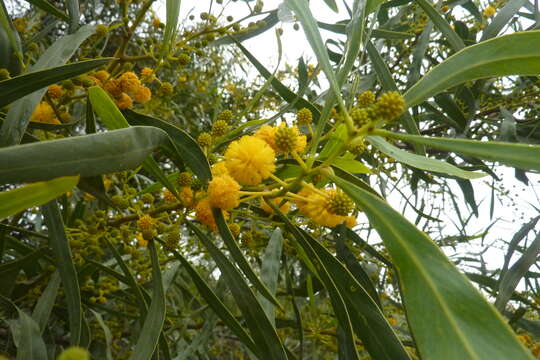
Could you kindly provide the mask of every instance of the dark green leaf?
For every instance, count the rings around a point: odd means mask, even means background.
[[[152,268],[152,300],[148,309],[143,326],[133,352],[129,359],[132,360],[149,360],[154,352],[159,341],[165,319],[165,296],[157,252],[154,241],[149,241],[148,248],[150,253]]]
[[[72,177],[66,177],[58,178],[48,181],[35,183],[4,192],[0,192],[0,219],[10,216],[29,208],[43,204],[69,191],[76,186],[79,180],[77,175]]]
[[[48,229],[49,237],[49,243],[56,260],[56,265],[61,277],[67,305],[69,317],[69,324],[71,344],[78,345],[81,339],[82,323],[82,314],[80,290],[76,271],[72,259],[71,252],[66,234],[64,230],[64,226],[59,208],[55,200],[54,200],[42,206],[42,212]]]
[[[427,359],[512,359],[532,359],[530,352],[521,345],[512,331],[499,314],[457,269],[427,235],[415,227],[384,201],[361,189],[333,175],[334,182],[347,193],[367,215],[372,226],[377,230],[390,254],[398,273],[401,285],[401,293],[405,306],[411,330],[421,356]],[[439,340],[433,341],[434,335]]]

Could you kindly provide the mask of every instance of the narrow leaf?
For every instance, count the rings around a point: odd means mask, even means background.
[[[129,360],[149,360],[157,346],[165,319],[165,296],[157,252],[154,241],[150,241],[148,247],[150,254],[152,269],[152,299],[147,314],[134,350]]]
[[[41,334],[42,334],[45,329],[50,315],[55,304],[56,299],[61,279],[58,271],[55,271],[51,277],[45,289],[39,299],[33,311],[32,316],[33,320],[37,323]]]
[[[261,280],[268,288],[271,294],[275,296],[277,291],[280,265],[280,261],[282,249],[283,237],[280,229],[276,228],[270,237],[262,258],[261,271]],[[260,294],[259,300],[263,308],[271,323],[275,326],[275,314],[274,305]]]
[[[82,312],[80,290],[76,270],[73,262],[68,240],[65,232],[61,214],[58,206],[56,200],[52,201],[42,206],[42,212],[48,229],[49,237],[49,242],[56,260],[56,264],[61,278],[67,304],[69,319],[70,340],[72,345],[79,345],[82,331]]]
[[[0,193],[0,219],[13,215],[19,212],[32,207],[41,205],[69,191],[76,186],[79,180],[77,175],[72,177],[63,177],[43,182],[39,182],[21,187],[5,192]]]
[[[433,68],[414,85],[406,91],[404,95],[408,107],[417,105],[429,98],[447,89],[466,82],[484,78],[497,77],[511,75],[527,75],[536,76],[540,71],[540,48],[533,45],[540,41],[540,31],[526,31],[502,36],[467,47],[453,55]]]
[[[443,150],[455,152],[476,157],[484,160],[495,161],[514,167],[523,169],[540,170],[540,146],[533,145],[498,142],[494,141],[484,142],[472,140],[431,137],[427,137],[404,134],[400,134],[382,130],[376,130],[377,135],[385,136],[417,144],[420,144]]]
[[[371,136],[367,138],[369,142],[382,152],[399,161],[406,164],[426,171],[442,173],[466,179],[474,179],[486,176],[487,174],[480,172],[475,172],[463,170],[444,161],[430,158],[414,154],[400,149],[385,141],[383,138],[375,136]]]
[[[336,176],[332,176],[334,182],[348,194],[367,215],[372,226],[377,230],[390,254],[400,279],[402,295],[411,329],[421,356],[427,359],[493,359],[497,358],[512,359],[532,359],[530,352],[522,346],[512,331],[499,314],[444,254],[427,235],[419,230],[384,201]],[[435,336],[438,340],[433,342]]]
[[[110,173],[134,168],[141,164],[154,149],[169,141],[166,133],[154,127],[145,127],[138,126],[124,129],[89,135],[72,137],[61,139],[9,147],[0,149],[0,184],[28,182],[52,179],[58,177],[75,175],[92,176]]]

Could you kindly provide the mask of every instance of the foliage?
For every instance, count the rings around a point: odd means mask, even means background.
[[[198,358],[325,359],[529,359],[540,356],[537,273],[532,270],[540,251],[539,237],[529,242],[540,217],[528,221],[504,247],[506,253],[501,270],[489,272],[482,254],[448,258],[448,250],[491,234],[489,226],[481,236],[469,234],[467,225],[480,211],[474,195],[480,178],[492,181],[491,216],[501,187],[497,173],[501,166],[514,167],[519,181],[528,182],[527,172],[540,171],[538,112],[540,60],[538,10],[530,1],[447,1],[324,1],[329,8],[347,19],[332,24],[320,20],[314,1],[288,0],[271,10],[261,2],[210,2],[209,12],[185,15],[178,0],[166,0],[166,24],[155,13],[154,0],[92,2],[31,0],[30,6],[10,13],[3,2],[0,11],[0,260],[0,352],[9,359],[193,359]],[[283,33],[291,20],[296,31],[302,29],[318,64],[281,65]],[[269,71],[243,41],[275,30],[279,66]],[[459,236],[448,237],[439,218],[449,197],[458,210],[457,183],[471,214],[456,213],[461,225]],[[390,205],[397,191],[417,217],[413,222]],[[247,16],[235,19],[227,10],[248,8]],[[428,206],[425,197],[443,201]]]

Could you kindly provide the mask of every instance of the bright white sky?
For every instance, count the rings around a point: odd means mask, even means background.
[[[468,227],[468,235],[479,234],[496,219],[499,219],[491,229],[490,234],[486,238],[483,246],[487,245],[498,239],[510,240],[515,232],[517,232],[523,223],[528,221],[538,213],[533,206],[540,208],[540,201],[536,191],[540,180],[540,176],[530,175],[531,183],[527,187],[515,179],[512,168],[502,168],[498,171],[503,180],[504,187],[511,191],[509,197],[501,203],[496,202],[493,220],[489,218],[491,190],[489,185],[491,178],[487,177],[476,180],[472,180],[479,209],[480,217],[471,221]],[[303,56],[307,63],[315,63],[316,59],[302,31],[293,31],[293,23],[279,23],[284,30],[282,38],[283,50],[282,69],[286,62],[296,65],[299,57]],[[253,54],[269,69],[274,69],[277,62],[277,44],[273,30],[244,42],[244,46]],[[311,0],[311,9],[316,18],[321,21],[331,23],[344,19],[346,15],[338,15],[326,6],[323,0]],[[445,205],[445,213],[440,217],[447,235],[458,235],[458,229],[452,224],[459,224],[453,204],[449,200]],[[181,9],[181,18],[186,18],[188,13],[194,13],[197,17],[200,12],[207,11],[210,1],[194,0],[182,0]],[[492,246],[486,253],[490,268],[494,269],[502,265],[504,254],[497,246]],[[236,20],[250,12],[244,1],[240,0],[230,4],[225,15],[233,15]],[[463,214],[468,214],[461,191],[457,185],[452,188],[458,200],[458,204]],[[389,202],[397,209],[403,209],[402,197],[395,192],[389,196]],[[263,10],[267,11],[277,8],[283,0],[267,0]],[[161,19],[165,20],[165,7],[164,2],[157,3],[155,9]],[[409,209],[405,211],[406,217],[413,222],[416,217],[416,213]],[[457,251],[462,255],[471,250],[470,247],[458,247]],[[221,6],[214,2],[212,14],[221,10]],[[340,0],[336,2],[340,5],[340,14],[347,14]],[[484,248],[478,244],[473,247],[473,251],[480,251]],[[449,256],[456,253],[451,249],[446,249]],[[429,214],[429,203],[424,211]],[[323,31],[323,38],[329,34]],[[254,6],[255,1],[249,3]],[[512,205],[512,200],[516,205]]]

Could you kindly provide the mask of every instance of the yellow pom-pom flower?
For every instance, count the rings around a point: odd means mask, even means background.
[[[496,12],[496,8],[494,6],[490,5],[488,5],[484,10],[483,12],[484,16],[489,18],[494,16]]]
[[[297,206],[300,212],[300,213],[314,221],[316,223],[323,226],[334,227],[346,221],[346,217],[334,214],[329,211],[328,204],[328,200],[332,190],[329,189],[317,190],[311,186],[308,187],[305,187],[297,194],[304,198],[304,200],[297,200]]]
[[[266,142],[255,136],[244,136],[239,140],[232,142],[227,149],[224,155],[227,168],[232,177],[239,183],[243,185],[257,185],[270,176],[275,170],[275,152]]]
[[[274,140],[277,151],[287,154],[295,150],[298,153],[302,153],[305,149],[307,141],[305,136],[301,135],[297,126],[289,127],[285,126],[285,124],[281,124],[275,131]]]
[[[119,97],[116,101],[117,105],[120,109],[127,109],[132,108],[133,104],[133,102],[130,96],[125,93],[121,93]]]
[[[217,225],[214,217],[212,212],[212,208],[208,197],[205,197],[197,203],[195,209],[196,219],[203,224],[209,227],[212,231],[217,232]],[[227,220],[229,216],[225,210],[223,213],[224,218]]]
[[[140,86],[134,93],[134,99],[139,103],[143,104],[147,102],[151,99],[152,94],[150,89],[144,86]]]
[[[135,73],[131,72],[125,72],[119,77],[120,85],[122,91],[135,93],[137,90],[141,85],[141,83],[138,77]]]
[[[180,191],[179,195],[182,201],[182,204],[186,207],[191,207],[193,204],[194,195],[192,190],[190,186],[183,186]]]
[[[49,86],[47,92],[48,95],[52,98],[57,99],[63,96],[65,92],[62,87],[56,84],[52,84],[54,85]]]
[[[222,175],[227,175],[229,174],[225,161],[220,161],[211,166],[211,171],[213,176],[216,177]]]
[[[60,121],[57,119],[54,111],[50,104],[46,102],[40,102],[35,109],[32,115],[30,120],[34,122],[46,123],[53,124],[60,124]]]
[[[76,346],[72,346],[63,351],[58,358],[58,360],[90,360],[90,356],[87,350],[81,347]]]
[[[207,192],[209,201],[211,206],[219,208],[223,210],[229,210],[239,206],[239,193],[241,186],[229,175],[220,175],[211,180],[208,186],[208,190]]]
[[[254,136],[263,140],[264,141],[276,152],[278,151],[276,147],[275,140],[275,133],[277,129],[278,128],[267,125],[262,125],[254,134]]]

